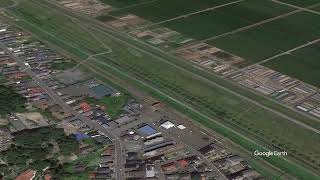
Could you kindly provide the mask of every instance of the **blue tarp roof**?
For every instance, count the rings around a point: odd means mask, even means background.
[[[113,91],[112,88],[109,87],[104,85],[100,85],[96,86],[90,89],[91,93],[91,95],[98,99],[99,99],[105,96],[109,96],[111,95]]]
[[[88,134],[80,133],[75,133],[74,135],[77,141],[81,141],[82,140],[91,137],[87,135]]]
[[[144,134],[149,136],[150,135],[155,134],[157,131],[155,129],[148,125],[144,125],[146,126],[141,127],[137,130],[140,130],[138,131]]]

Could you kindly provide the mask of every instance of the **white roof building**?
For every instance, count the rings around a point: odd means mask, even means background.
[[[169,129],[176,126],[172,123],[173,122],[167,121],[163,123],[160,125],[160,126],[166,129]]]

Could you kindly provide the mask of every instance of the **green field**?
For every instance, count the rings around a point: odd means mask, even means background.
[[[71,30],[82,31],[83,37],[80,38],[73,36],[68,37],[68,42],[75,42],[90,39],[94,42],[98,43],[97,39],[110,46],[113,51],[108,55],[102,55],[98,57],[99,61],[95,62],[96,66],[106,71],[110,71],[110,65],[126,73],[131,77],[135,77],[146,82],[155,88],[188,104],[207,116],[212,117],[215,121],[196,120],[204,125],[218,131],[224,135],[249,150],[260,146],[252,144],[217,125],[216,121],[225,125],[240,133],[256,140],[261,143],[275,146],[288,151],[290,156],[305,162],[310,165],[317,166],[320,162],[320,146],[318,146],[320,140],[320,136],[307,130],[302,128],[271,112],[263,109],[208,82],[190,73],[171,65],[152,56],[109,37],[107,33],[103,33],[95,29],[88,23],[79,22],[81,25],[75,23],[65,34],[55,32],[60,30],[48,28],[45,26],[63,26],[63,24],[71,20],[65,16],[57,13],[53,9],[38,5],[32,1],[25,1],[20,5],[29,9],[19,8],[19,11],[15,10],[10,11],[22,20],[15,22],[20,26],[28,30],[58,46],[81,58],[82,46],[79,44],[74,44],[77,48],[71,47],[71,44],[64,41],[63,40]],[[276,160],[276,165],[288,172],[300,177],[306,176],[310,175],[294,165],[279,158],[271,158]],[[47,23],[47,14],[54,19]],[[42,18],[36,18],[37,22],[33,22],[36,15]],[[50,35],[45,31],[49,31],[56,36]],[[29,15],[24,15],[24,13],[32,13]],[[38,11],[33,11],[34,7]]]
[[[220,48],[235,54],[248,60],[252,62],[258,62],[266,58],[268,58],[278,54],[282,52],[296,47],[304,44],[315,39],[319,38],[320,34],[320,16],[305,12],[302,12],[289,16],[285,18],[279,19],[257,27],[252,28],[248,30],[223,37],[209,41],[209,43]]]
[[[136,5],[137,4],[146,2],[151,1],[153,0],[99,0],[100,2],[113,6],[118,8],[122,8],[128,6]]]
[[[320,87],[320,79],[314,77],[320,77],[320,62],[319,64],[320,56],[320,43],[316,43],[318,44],[311,45],[307,47],[294,52],[289,55],[284,55],[280,57],[267,62],[264,65],[288,75],[299,79],[305,82],[313,85],[317,87]]]
[[[278,0],[285,3],[287,3],[298,6],[304,7],[311,6],[317,3],[319,3],[319,0]]]
[[[105,97],[101,99],[97,99],[90,97],[86,98],[86,101],[90,103],[92,105],[97,105],[104,106],[106,109],[107,114],[112,118],[114,119],[120,116],[123,112],[123,108],[127,101],[127,97],[125,96],[120,96],[118,97]]]
[[[319,12],[320,12],[320,5],[317,6],[311,9]]]
[[[147,19],[148,20],[155,22],[162,21],[171,18],[201,10],[211,7],[212,7],[232,2],[232,0],[203,0],[195,2],[194,0],[158,0],[160,1],[156,1],[142,5],[136,6],[129,8],[113,11],[109,14],[116,15],[122,15],[127,14],[129,13],[134,14]]]
[[[77,65],[77,63],[73,61],[69,60],[64,60],[61,62],[54,62],[51,67],[52,69],[57,70],[65,70],[70,69]]]
[[[11,0],[1,0],[0,3],[0,7],[7,7],[8,6],[13,5],[13,1]]]
[[[276,4],[270,1],[252,0],[248,0],[250,1],[245,1],[235,4],[219,8],[215,10],[202,13],[175,20],[161,24],[161,25],[189,36],[196,39],[203,39],[207,38],[221,34],[252,24],[292,11],[293,9],[286,6]]]

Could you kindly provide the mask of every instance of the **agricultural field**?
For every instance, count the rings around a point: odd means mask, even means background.
[[[287,13],[293,10],[292,8],[269,1],[253,0],[248,0],[224,7],[218,8],[212,11],[208,11],[194,15],[163,23],[161,25],[169,28],[196,39],[204,39],[208,38],[228,32],[242,27],[246,26],[274,17]]]
[[[320,16],[311,13],[305,12],[300,12],[284,18],[280,19],[237,33],[229,35],[216,39],[209,41],[209,43],[215,46],[235,54],[248,60],[252,62],[258,62],[262,60],[273,56],[285,51],[295,48],[308,42],[316,39],[320,37]]]
[[[150,1],[154,1],[152,0],[98,0],[101,2],[109,5],[114,6],[118,8],[123,8],[129,6],[136,5],[141,3],[145,3]]]
[[[319,64],[320,56],[320,43],[316,43],[318,44],[311,45],[287,55],[284,55],[270,61],[262,65],[265,65],[280,72],[282,72],[288,75],[299,79],[305,82],[313,85],[317,87],[320,87],[320,79],[314,77],[320,77],[320,62]]]
[[[320,3],[318,6],[311,8],[313,10],[320,12]]]
[[[320,2],[317,0],[279,0],[280,2],[287,3],[298,6],[303,7],[311,6]]]
[[[197,11],[224,4],[231,2],[233,1],[231,0],[203,0],[195,2],[194,0],[158,0],[160,1],[156,1],[149,3],[145,4],[128,8],[113,11],[109,14],[116,15],[124,15],[130,13],[145,18],[150,21],[157,22],[165,20],[190,13]]]
[[[115,68],[131,77],[139,79],[162,92],[178,99],[182,102],[190,105],[202,113],[214,119],[216,121],[202,121],[204,125],[212,129],[217,128],[214,122],[220,122],[226,126],[230,127],[235,131],[254,139],[269,147],[276,147],[280,149],[286,149],[290,155],[296,159],[317,169],[320,164],[320,146],[318,146],[320,139],[319,135],[289,121],[283,117],[275,114],[229,92],[189,72],[168,63],[167,61],[158,59],[144,51],[134,48],[125,43],[113,38],[107,33],[103,31],[99,31],[89,23],[79,20],[79,22],[72,22],[71,28],[69,25],[70,20],[65,14],[31,1],[23,1],[18,7],[6,12],[20,20],[15,22],[21,27],[36,34],[47,41],[57,46],[82,59],[88,58],[81,53],[85,52],[89,55],[93,55],[97,53],[96,48],[108,53],[109,49],[103,49],[104,45],[110,46],[112,52],[105,54],[95,56],[96,61],[89,61],[96,66],[106,71]],[[281,158],[275,158],[285,170],[291,173],[295,173],[296,166],[286,167],[281,162],[289,163]],[[228,137],[228,133],[226,133],[227,138],[237,141],[240,137],[232,136]],[[248,141],[239,142],[241,146],[246,146]],[[312,25],[304,24],[307,28]],[[314,127],[319,128],[319,123]],[[88,40],[90,44],[85,44]],[[227,132],[222,127],[222,131]],[[66,29],[62,32],[60,29]]]

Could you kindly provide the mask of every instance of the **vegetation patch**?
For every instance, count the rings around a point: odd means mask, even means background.
[[[7,7],[12,5],[15,3],[11,0],[1,0],[0,3],[0,7]]]
[[[25,112],[25,103],[27,103],[27,99],[23,97],[15,92],[10,88],[3,85],[0,85],[0,116],[3,115],[9,114],[13,112]]]
[[[87,100],[90,104],[95,105],[103,106],[105,109],[105,110],[110,117],[113,118],[119,117],[123,111],[123,108],[127,101],[127,96],[118,96],[116,97],[105,97],[101,99],[96,99],[92,97],[90,97],[86,98],[86,102]]]
[[[117,19],[109,15],[102,15],[95,18],[103,22],[105,22],[113,20],[115,20]]]
[[[77,63],[71,60],[67,60],[59,62],[54,62],[51,67],[53,68],[51,69],[58,70],[65,70],[70,69],[77,65]]]
[[[57,159],[58,155],[63,155],[67,156],[75,152],[78,146],[78,144],[73,137],[65,135],[63,129],[61,129],[50,126],[51,127],[44,127],[33,129],[20,131],[13,134],[13,145],[7,150],[0,153],[2,159],[5,163],[0,166],[0,172],[4,172],[4,176],[8,176],[12,173],[15,174],[22,171],[26,170],[28,168],[40,171],[45,168],[49,166],[55,166],[58,164]]]

